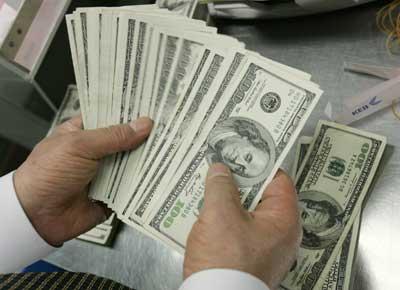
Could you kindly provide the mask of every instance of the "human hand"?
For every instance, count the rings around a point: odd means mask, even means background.
[[[89,200],[87,193],[88,185],[95,175],[99,164],[99,160],[107,155],[136,148],[146,139],[152,129],[152,121],[147,118],[140,118],[132,123],[93,130],[82,130],[82,119],[78,117],[70,120],[59,126],[52,135],[40,142],[34,149],[28,158],[16,171],[14,175],[14,185],[21,204],[35,229],[43,239],[52,245],[58,245],[87,231],[98,224],[104,222],[107,218],[109,211],[99,203]]]
[[[244,210],[240,202],[238,190],[228,168],[222,164],[215,164],[209,168],[206,184],[204,204],[198,220],[193,227],[188,239],[184,263],[184,274],[185,278],[196,272],[213,268],[224,268],[238,270],[252,274],[262,280],[272,289],[277,288],[289,269],[293,265],[301,240],[301,230],[296,191],[290,178],[283,171],[279,171],[264,193],[261,202],[253,213]]]

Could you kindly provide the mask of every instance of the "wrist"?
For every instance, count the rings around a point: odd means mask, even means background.
[[[59,247],[64,243],[50,236],[45,229],[47,227],[43,223],[41,218],[42,212],[38,202],[35,202],[35,196],[34,198],[33,188],[29,186],[27,181],[23,172],[23,168],[19,167],[15,172],[13,176],[13,182],[16,195],[21,206],[32,226],[40,237],[46,242],[50,245],[54,247]]]
[[[29,198],[29,193],[26,186],[25,187],[25,183],[21,167],[20,168],[16,170],[13,176],[13,182],[16,194],[17,197],[21,206],[32,225],[34,225],[34,214],[35,210],[33,209],[34,205],[33,206],[31,198]]]

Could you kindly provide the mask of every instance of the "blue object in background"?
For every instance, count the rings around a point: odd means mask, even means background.
[[[64,272],[65,270],[54,265],[41,260],[39,260],[39,261],[25,268],[24,268],[22,272],[26,273],[27,272]]]

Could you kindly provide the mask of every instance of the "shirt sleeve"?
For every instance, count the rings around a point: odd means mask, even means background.
[[[41,238],[32,225],[29,219],[25,213],[17,197],[13,181],[13,172],[0,178],[0,273],[7,273],[19,271],[26,266],[47,255],[56,249],[48,244]]]
[[[235,270],[227,269],[212,269],[208,270],[201,271],[190,276],[184,281],[179,290],[205,290],[203,289],[212,290],[269,290],[266,284],[259,279],[247,273]]]

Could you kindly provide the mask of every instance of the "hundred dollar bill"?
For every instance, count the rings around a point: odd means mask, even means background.
[[[133,97],[137,100],[134,106],[138,108],[139,115],[149,116],[151,103],[150,98],[149,98],[141,93],[143,85],[144,69],[146,66],[146,61],[147,53],[151,30],[151,21],[155,22],[152,17],[147,18],[142,15],[139,25],[139,30],[138,32],[136,54],[131,87],[131,98]],[[115,197],[118,191],[126,192],[124,190],[120,189],[122,185],[130,186],[132,180],[131,176],[134,176],[140,162],[138,160],[141,156],[144,149],[144,145],[129,154],[128,160],[121,167],[122,169],[116,179],[115,185],[111,189],[113,198],[113,202],[115,202]],[[176,59],[170,69],[171,72],[166,76],[167,80],[178,74],[176,69],[173,68],[177,65],[182,65],[182,59],[179,51],[182,51],[182,44],[179,44],[176,56]],[[156,22],[164,26],[173,25],[172,21],[168,18],[164,18],[159,16]],[[213,29],[210,30],[202,25],[195,24],[192,29],[196,29],[208,31],[213,31]],[[163,82],[163,87],[166,81],[167,84],[163,91],[164,95],[167,93],[170,81],[159,80]],[[168,103],[165,103],[163,107],[163,114],[167,115]],[[190,58],[184,60],[189,63]],[[179,75],[183,78],[184,78],[184,75]],[[189,69],[190,65],[186,65]],[[175,108],[175,103],[172,104]],[[196,34],[192,31],[191,33]]]
[[[352,276],[352,272],[355,256],[357,249],[358,243],[359,233],[361,222],[361,212],[356,217],[356,218],[352,227],[344,241],[339,252],[330,269],[326,277],[321,277],[324,281],[321,287],[322,290],[349,290]]]
[[[220,53],[216,53],[213,57],[212,62],[205,75],[201,78],[202,80],[199,87],[192,93],[186,106],[183,107],[180,116],[180,120],[177,121],[178,126],[171,126],[166,131],[164,145],[160,149],[160,153],[154,162],[158,166],[152,166],[146,179],[144,184],[148,184],[155,180],[160,176],[165,174],[172,159],[185,138],[192,140],[194,139],[197,127],[208,113],[214,99],[215,91],[223,80],[222,75],[224,77],[232,61],[232,59],[226,50]],[[146,191],[147,185],[146,187],[142,185],[143,190]],[[199,108],[204,108],[204,110],[200,110]]]
[[[104,99],[108,102],[106,105],[107,112],[105,117],[108,121],[108,125],[118,123],[126,122],[138,115],[138,101],[136,97],[136,91],[138,76],[137,72],[141,65],[141,58],[143,50],[143,39],[148,34],[144,32],[148,25],[140,21],[139,18],[155,9],[150,5],[138,5],[131,11],[112,9],[114,10],[103,9],[102,20],[107,21],[106,14],[113,15],[116,21],[107,22],[112,28],[107,38],[108,40],[103,46],[105,51],[109,57],[99,61],[104,62],[109,61],[110,58],[116,61],[111,61],[112,66],[104,74],[112,72],[115,74],[108,81],[112,83],[107,87],[113,89],[109,94],[110,97]],[[91,194],[98,192],[107,192],[106,196],[96,199],[105,200],[109,199],[117,180],[116,175],[121,172],[120,168],[124,167],[123,158],[123,154],[116,154],[103,161],[103,165],[100,170],[98,176],[91,189]],[[161,15],[164,14],[162,10],[157,12]],[[109,117],[110,112],[115,116]],[[88,8],[89,11],[94,8]],[[107,43],[110,43],[107,48]]]
[[[362,204],[378,167],[386,145],[386,138],[381,136],[326,121],[320,121],[304,162],[300,169],[296,183],[303,227],[303,237],[296,265],[283,281],[282,286],[290,290],[305,289],[322,289],[326,282],[326,278],[345,240],[353,224],[360,212]]]
[[[111,89],[107,104],[110,116],[107,117],[107,121],[108,125],[114,124],[123,123],[124,105],[126,103],[121,101],[126,98],[129,73],[129,68],[131,64],[133,45],[133,36],[136,22],[133,20],[128,23],[126,22],[122,23],[121,15],[117,14],[112,23],[112,30],[109,41],[113,40],[115,41],[111,44],[110,53],[113,59],[112,69],[114,75],[110,75],[110,87]],[[103,201],[107,198],[110,191],[108,190],[112,173],[114,169],[116,161],[120,159],[121,154],[117,153],[104,159],[97,175],[91,185],[89,195],[95,199]],[[122,26],[126,23],[126,27]]]
[[[87,58],[88,66],[88,80],[89,84],[88,91],[88,96],[94,100],[91,104],[91,108],[96,116],[93,116],[94,127],[99,127],[99,115],[100,107],[99,107],[101,99],[99,95],[99,70],[100,58],[99,60],[101,34],[100,33],[100,25],[102,20],[101,13],[101,9],[92,9],[86,13],[87,31],[87,50],[90,51]],[[92,96],[97,96],[97,98],[92,98]]]
[[[117,116],[119,117],[118,123],[123,123],[128,122],[137,117],[139,113],[138,106],[138,100],[136,97],[136,84],[138,75],[136,73],[141,62],[136,62],[137,58],[141,59],[142,51],[140,44],[142,44],[144,35],[142,26],[140,22],[137,18],[130,17],[129,13],[119,13],[118,32],[119,34],[116,53],[116,59],[113,96],[112,112],[118,112]],[[110,198],[113,192],[113,189],[118,182],[118,176],[125,165],[128,153],[117,153],[114,157],[112,166],[109,166],[107,174],[108,178],[107,186],[105,192],[107,192],[106,200]]]
[[[192,17],[198,2],[198,0],[157,0],[157,5],[161,8],[166,8],[171,11],[175,12],[178,14],[189,17],[190,18]]]
[[[160,32],[156,27],[153,32],[152,39],[153,46],[151,48],[151,58],[155,58],[155,61],[150,61],[149,67],[146,73],[147,74],[146,78],[147,80],[144,89],[143,96],[154,96],[158,89],[157,82],[158,84],[157,78],[160,74],[158,73],[163,66],[159,66],[160,60],[164,64],[164,60],[166,44],[166,35]],[[154,97],[150,97],[150,111],[149,116],[154,120],[159,121],[156,119],[157,113],[153,108],[160,108],[159,102],[161,98],[155,99]],[[141,152],[142,156],[141,161],[147,155],[148,149],[152,143],[154,138],[154,133],[157,129],[156,125],[154,129],[153,129]],[[120,211],[120,200],[126,200],[128,197],[125,195],[118,194],[113,198],[114,208],[115,210]],[[142,162],[139,160],[134,168],[128,168],[127,176],[134,176],[137,169],[141,167]],[[120,190],[126,192],[125,187],[127,186],[131,187],[129,182],[123,183],[121,180],[122,189]]]
[[[159,166],[156,161],[157,167],[158,175],[152,177],[151,183],[145,185],[146,189],[143,196],[134,212],[134,215],[141,220],[145,220],[153,205],[156,201],[158,196],[162,195],[163,189],[174,176],[177,168],[181,166],[180,161],[184,159],[190,150],[198,150],[201,145],[201,139],[203,134],[207,134],[206,128],[208,122],[213,122],[212,117],[214,115],[218,115],[217,107],[225,90],[229,87],[237,73],[240,72],[242,66],[246,60],[245,53],[250,55],[249,51],[239,51],[236,53],[224,78],[217,89],[212,90],[216,92],[211,103],[204,115],[199,115],[200,119],[193,122],[192,126],[188,130],[189,134],[184,134],[186,139],[186,144],[182,144],[177,151],[174,160],[172,160],[172,156],[169,162],[165,161],[165,166]],[[309,76],[298,71],[282,65],[278,65],[274,62],[262,57],[259,55],[254,55],[264,61],[270,62],[273,65],[277,66],[281,69],[305,79],[309,79]]]
[[[202,49],[200,56],[193,68],[190,77],[191,80],[187,83],[183,94],[179,98],[181,100],[175,102],[177,106],[176,114],[171,114],[175,111],[170,112],[166,112],[166,114],[169,113],[171,117],[169,121],[165,124],[165,128],[172,128],[180,124],[177,123],[180,115],[180,112],[188,101],[190,96],[192,95],[192,91],[196,88],[201,80],[201,78],[205,73],[211,64],[212,52],[208,49]],[[123,202],[124,206],[122,214],[125,214],[138,193],[135,185],[130,192],[129,200]],[[136,184],[138,185],[143,181],[140,174],[138,179],[137,177]],[[163,137],[166,133],[164,130],[160,130],[160,138]],[[150,158],[153,156],[156,158],[157,154],[153,154]],[[160,147],[154,146],[157,150]],[[166,106],[172,109],[173,107]],[[152,159],[153,163],[155,161]]]
[[[129,219],[140,220],[145,220],[147,210],[148,213],[162,190],[162,184],[172,179],[175,173],[176,169],[180,164],[180,162],[173,162],[173,157],[178,156],[180,161],[184,159],[187,153],[197,146],[201,145],[199,139],[204,133],[203,129],[207,127],[206,125],[209,121],[212,115],[216,113],[216,109],[225,91],[234,78],[236,72],[240,71],[241,67],[245,62],[245,55],[241,52],[237,52],[234,57],[223,79],[217,85],[219,89],[215,89],[216,93],[212,98],[208,98],[212,101],[208,107],[207,111],[202,114],[200,114],[196,120],[192,122],[188,122],[185,125],[189,132],[190,138],[186,138],[185,142],[179,148],[175,154],[170,153],[173,149],[172,147],[169,152],[171,155],[169,161],[165,161],[165,166],[156,166],[159,173],[158,175],[154,176],[152,181],[146,190],[136,209],[131,215]],[[204,93],[204,89],[200,88],[198,94]],[[182,137],[187,134],[181,134]],[[167,155],[163,157],[169,158]]]
[[[79,87],[79,96],[81,100],[82,106],[86,115],[85,119],[87,119],[85,126],[86,129],[92,129],[96,127],[97,117],[97,111],[95,113],[93,103],[96,101],[91,98],[89,94],[90,88],[89,77],[88,48],[87,19],[87,12],[81,12],[77,11],[73,13],[74,17],[74,24],[75,40],[77,48],[77,61],[79,68],[79,74],[82,79],[80,83],[82,87]]]
[[[208,91],[209,87],[216,75],[212,75],[206,74],[203,81],[203,85],[200,86],[199,92],[193,91],[192,100],[187,104],[192,104],[188,111],[182,111],[179,107],[183,107],[184,103],[176,101],[182,96],[191,71],[193,71],[195,62],[201,54],[202,48],[207,42],[216,46],[224,50],[223,54],[227,54],[228,49],[235,47],[241,48],[240,44],[234,39],[226,37],[211,37],[203,34],[195,33],[190,33],[193,35],[184,35],[182,46],[175,69],[174,77],[170,80],[169,90],[166,93],[163,108],[163,114],[174,116],[180,112],[181,116],[181,120],[177,119],[177,116],[169,120],[171,122],[163,129],[163,133],[158,144],[148,156],[145,166],[142,167],[141,174],[136,183],[139,185],[135,190],[134,195],[137,196],[137,191],[141,195],[146,189],[149,182],[156,179],[157,175],[170,158],[172,158],[175,151],[180,145],[180,141],[185,138],[191,139],[193,136],[184,132],[194,123],[194,117],[200,114],[206,115],[208,104],[214,99],[210,97],[204,98]],[[216,63],[214,67],[210,65],[209,72],[214,73],[218,71],[220,64]],[[219,71],[217,75],[224,75],[224,72]],[[203,111],[198,109],[204,107]],[[219,56],[223,61],[224,57]],[[206,100],[201,102],[202,98]]]
[[[69,85],[66,92],[65,96],[59,109],[57,113],[49,130],[48,135],[50,135],[53,131],[55,127],[68,120],[72,118],[73,117],[80,115],[80,105],[79,101],[78,92],[76,85]]]
[[[98,244],[105,246],[110,246],[117,232],[119,221],[114,213],[103,223],[98,225],[94,228],[83,234],[77,237],[80,241],[81,240]]]
[[[112,243],[116,228],[108,225],[102,224],[101,224],[92,229],[85,233],[77,237],[77,239],[105,246],[109,246]]]
[[[132,115],[136,117],[138,114],[138,110],[132,112],[132,107],[139,109],[138,103],[142,103],[136,97],[136,88],[138,87],[139,69],[144,69],[141,59],[142,55],[146,50],[142,48],[145,41],[142,39],[148,36],[147,30],[148,24],[139,20],[150,13],[158,15],[162,18],[169,11],[157,9],[152,5],[137,5],[128,9],[99,9],[93,8],[77,9],[81,12],[86,12],[89,21],[88,32],[88,45],[90,52],[91,42],[93,42],[92,48],[96,48],[96,42],[98,38],[102,48],[106,57],[99,59],[100,65],[104,64],[106,70],[101,73],[99,77],[94,76],[98,73],[98,66],[91,70],[96,71],[90,79],[95,80],[101,78],[101,82],[97,86],[94,81],[90,81],[90,87],[94,92],[100,85],[106,89],[100,91],[101,95],[97,98],[99,106],[97,112],[99,119],[108,125],[128,121]],[[110,197],[110,193],[115,184],[115,177],[120,170],[115,170],[115,168],[120,168],[121,157],[120,153],[105,160],[98,176],[103,178],[96,178],[95,186],[92,187],[91,196],[97,192],[108,192],[107,196],[97,198],[104,201]],[[95,53],[89,53],[89,63],[89,68],[93,66],[90,59],[98,58]],[[91,25],[92,14],[100,16],[96,23]],[[98,35],[97,31],[101,34],[97,37],[89,37],[92,34]],[[99,56],[104,54],[100,48]],[[106,29],[102,27],[106,25],[110,27]],[[111,88],[111,92],[105,90]],[[119,111],[119,115],[114,113]],[[105,33],[103,37],[103,29]],[[118,166],[114,166],[115,162]],[[91,28],[93,25],[95,29]],[[103,182],[96,182],[100,180]]]
[[[185,249],[186,240],[192,226],[197,219],[203,198],[206,176],[210,163],[223,162],[229,166],[239,187],[241,195],[248,197],[247,209],[254,209],[261,197],[263,190],[272,179],[318,100],[322,92],[310,82],[295,77],[254,57],[249,57],[249,60],[225,95],[222,112],[214,117],[215,122],[210,123],[207,137],[201,141],[202,147],[196,152],[190,153],[182,164],[174,179],[166,189],[165,195],[159,198],[159,203],[153,207],[152,213],[146,221],[144,225],[148,231],[181,252]]]
[[[120,16],[118,12],[104,9],[102,11],[102,41],[100,41],[100,53],[101,57],[100,62],[100,68],[102,72],[100,75],[100,81],[102,88],[100,96],[107,96],[103,102],[100,101],[101,106],[98,115],[102,120],[101,124],[107,126],[117,124],[120,122],[120,114],[118,114],[113,109],[115,105],[118,93],[117,86],[120,82],[115,81],[116,73],[120,71],[116,69],[120,60],[118,47],[121,43],[120,38],[125,35],[120,30]],[[111,169],[116,155],[111,155],[101,161],[101,165],[94,180],[92,181],[89,193],[89,196],[94,199],[103,201],[105,199],[106,191],[105,189],[108,183],[110,174],[108,173]],[[103,34],[103,27],[105,28]],[[101,115],[105,113],[105,116]]]
[[[359,230],[361,219],[361,213],[359,213],[341,248],[329,272],[321,289],[324,290],[348,290],[350,286],[351,276],[354,259],[358,243]],[[307,136],[303,136],[299,138],[297,145],[295,160],[293,166],[292,176],[296,176],[304,160],[311,143],[312,143],[312,137]]]
[[[114,32],[118,34],[116,48],[114,80],[114,85],[112,95],[111,112],[118,112],[116,123],[121,123],[128,122],[139,116],[141,100],[137,96],[137,91],[139,75],[139,71],[142,66],[143,47],[149,33],[148,28],[149,24],[141,21],[141,18],[148,13],[153,13],[154,7],[146,5],[138,5],[130,12],[122,10],[118,13],[117,20],[117,30]],[[102,188],[108,195],[103,199],[108,200],[115,194],[116,188],[120,182],[122,171],[126,166],[128,157],[128,153],[115,154],[111,160],[109,160],[107,166],[108,170],[102,176],[107,175],[107,182],[100,182],[96,188]],[[163,11],[157,11],[160,15],[164,14]],[[112,161],[112,165],[108,164]],[[106,183],[107,186],[102,185]]]
[[[123,122],[130,122],[138,117],[140,113],[141,100],[137,95],[137,90],[139,75],[139,71],[142,66],[143,47],[145,42],[145,39],[149,31],[147,30],[148,23],[143,22],[136,20],[137,24],[135,28],[134,28],[136,32],[133,34],[136,36],[133,41],[134,53],[132,58],[133,68],[127,74],[132,76],[126,79],[128,80],[127,96],[121,99],[121,106]],[[114,197],[120,185],[122,176],[126,169],[129,160],[135,161],[134,155],[135,157],[139,151],[137,151],[122,153],[120,158],[116,162],[111,180],[107,191],[109,194],[108,198]],[[136,21],[133,19],[128,19],[129,23]]]
[[[142,183],[146,170],[144,170],[146,164],[153,164],[149,161],[154,154],[154,150],[160,142],[159,140],[162,136],[171,118],[179,99],[190,80],[189,77],[194,69],[196,62],[200,56],[203,44],[199,42],[203,38],[202,35],[214,34],[215,30],[197,25],[190,28],[194,31],[180,31],[180,33],[172,33],[166,29],[156,31],[164,43],[165,53],[161,58],[163,61],[155,81],[159,86],[153,85],[154,98],[148,108],[150,113],[157,116],[155,119],[155,126],[146,144],[142,149],[139,160],[134,160],[133,164],[127,167],[126,179],[120,183],[122,184],[120,191],[125,192],[131,191],[131,188],[135,189],[132,196],[135,197],[138,190],[138,185]],[[121,199],[125,201],[127,199],[121,196],[115,201],[116,205],[115,208],[122,208],[121,203]],[[197,35],[197,40],[184,39],[186,35],[192,36],[191,39],[195,39]],[[135,172],[139,173],[136,180],[132,180],[131,176],[135,176]],[[204,31],[203,33],[196,33],[195,30]],[[150,88],[147,85],[147,92]],[[157,112],[153,112],[155,107]],[[149,66],[154,68],[154,65]]]
[[[118,165],[116,172],[117,176],[120,173],[119,177],[113,179],[114,181],[111,191],[114,198],[113,199],[114,201],[118,190],[119,190],[120,186],[124,184],[122,175],[126,170],[130,171],[125,175],[127,179],[126,182],[128,187],[130,184],[131,176],[135,176],[135,174],[138,164],[138,159],[143,151],[142,147],[139,152],[138,150],[129,153],[129,155],[125,156],[124,159],[121,159]],[[137,83],[139,75],[139,70],[141,66],[141,57],[139,58],[137,57],[135,64],[135,73],[133,75],[132,91],[131,89],[132,95],[136,95],[136,91]],[[136,100],[136,102],[132,108],[136,108],[138,115],[140,111],[140,106],[141,100],[137,97],[135,98],[131,98]],[[171,62],[167,64],[171,64],[166,71],[170,72],[173,60],[177,49],[177,45],[175,45],[173,51],[173,57],[170,58]],[[161,91],[161,87],[164,87],[166,82],[162,80],[159,88],[159,92]],[[140,29],[144,33],[146,29]],[[143,46],[143,41],[139,41],[138,44],[142,43]],[[141,53],[143,50],[137,50]],[[176,38],[176,43],[178,40]],[[116,187],[114,188],[115,183]],[[144,114],[147,115],[148,113]],[[117,183],[114,182],[117,181]]]
[[[78,57],[78,51],[77,34],[76,29],[77,31],[77,24],[75,20],[73,15],[67,15],[66,18],[67,27],[69,40],[75,76],[76,79],[79,96],[80,101],[80,105],[82,113],[83,124],[85,128],[88,126],[88,120],[87,105],[86,101],[83,97],[82,90],[83,92],[83,77],[81,77],[82,72],[79,66]]]
[[[295,180],[301,166],[305,159],[304,159],[306,155],[311,143],[312,143],[312,137],[308,136],[301,136],[298,140],[296,148],[294,163],[293,164],[291,174],[291,175],[294,181]]]

